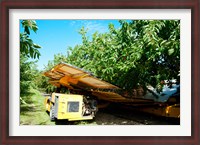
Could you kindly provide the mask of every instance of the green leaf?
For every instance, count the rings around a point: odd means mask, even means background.
[[[24,31],[29,35],[30,35],[30,31],[28,27],[26,25]]]
[[[36,26],[31,28],[33,29],[32,30],[36,33],[38,29],[38,27]]]
[[[30,54],[31,58],[33,58],[34,52],[33,48],[31,46],[30,49]]]
[[[168,50],[168,54],[171,55],[174,53],[174,49],[172,48]]]
[[[42,47],[36,44],[34,44],[32,45],[36,48],[40,48]]]

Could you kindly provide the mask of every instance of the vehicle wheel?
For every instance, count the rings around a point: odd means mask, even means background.
[[[50,120],[53,121],[55,120],[55,113],[54,110],[55,112],[55,107],[53,106],[51,106],[50,111]]]

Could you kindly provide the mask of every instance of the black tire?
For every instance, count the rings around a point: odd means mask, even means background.
[[[50,109],[50,114],[49,112],[50,116],[50,120],[52,121],[55,121],[55,108],[53,104]]]

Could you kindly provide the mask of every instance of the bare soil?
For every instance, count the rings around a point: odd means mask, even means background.
[[[98,125],[142,125],[142,123],[132,120],[116,116],[112,114],[107,113],[102,111],[103,112],[99,111],[101,112],[98,112],[94,120]]]

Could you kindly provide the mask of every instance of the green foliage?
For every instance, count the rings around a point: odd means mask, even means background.
[[[28,58],[25,56],[21,54],[20,55],[20,95],[25,94],[29,92],[30,87],[36,87],[36,81],[35,81],[38,74],[38,71],[36,67],[35,62],[31,61],[28,61]]]
[[[53,60],[49,60],[47,66],[45,66],[45,69],[46,71],[51,69],[51,68],[59,63],[64,62],[68,61],[67,60],[67,59],[66,55],[64,55],[59,53],[54,55],[54,59]]]
[[[120,19],[121,28],[116,29],[113,24],[109,24],[109,32],[101,34],[97,32],[93,34],[91,38],[87,37],[87,30],[83,27],[79,32],[82,37],[82,44],[77,45],[73,48],[68,48],[69,53],[66,55],[60,54],[54,55],[54,60],[50,61],[46,67],[46,71],[50,69],[55,65],[61,62],[66,62],[92,72],[95,75],[104,80],[119,86],[120,87],[126,89],[131,89],[135,88],[140,85],[145,87],[150,84],[154,87],[158,86],[162,80],[166,80],[175,79],[180,80],[180,20],[136,20],[129,22]],[[47,83],[47,80],[44,82]]]
[[[145,86],[149,84],[155,87],[162,80],[175,79],[179,80],[180,66],[180,20],[139,20],[128,22],[120,20],[121,28],[116,30],[112,24],[109,25],[109,32],[104,34],[94,33],[90,42],[86,35],[86,31],[84,27],[79,31],[82,36],[82,45],[78,45],[73,48],[70,53],[69,57],[67,58],[67,62],[90,71],[96,75],[104,80],[119,86],[123,88],[130,89],[139,85]]]
[[[39,60],[40,53],[38,49],[42,47],[37,44],[36,45],[30,37],[29,39],[30,31],[31,30],[32,30],[36,33],[38,29],[36,22],[32,20],[24,20],[21,22],[24,29],[24,33],[20,33],[20,53],[21,53],[26,56],[32,58],[38,58]]]
[[[30,88],[30,87],[34,88],[38,87],[37,86],[36,76],[37,78],[39,73],[38,71],[34,61],[28,61],[29,58],[39,58],[40,54],[39,50],[37,49],[41,48],[39,45],[35,44],[31,38],[29,38],[30,32],[30,30],[34,30],[35,34],[38,29],[36,22],[32,20],[24,20],[21,22],[24,29],[24,33],[20,33],[20,96],[28,93]]]
[[[34,31],[36,33],[38,29],[36,22],[37,21],[31,20],[24,20],[22,21],[22,25],[24,28],[24,32],[26,32],[29,36],[30,34],[30,29]]]
[[[39,76],[37,78],[37,83],[38,89],[39,87],[41,92],[51,93],[55,91],[56,89],[57,88],[49,83],[49,79],[48,78],[44,76],[42,72],[40,72]]]

